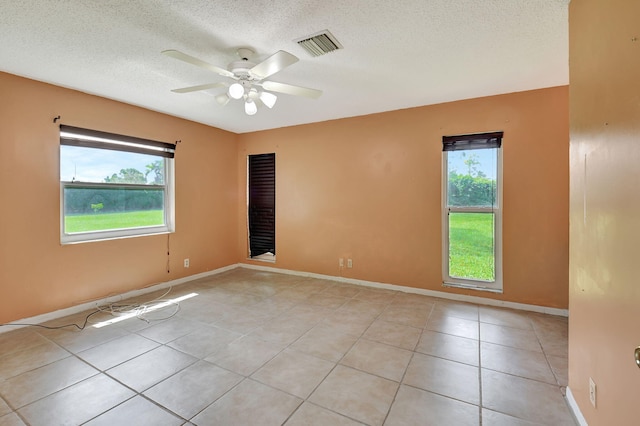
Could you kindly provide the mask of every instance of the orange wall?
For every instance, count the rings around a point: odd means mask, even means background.
[[[37,315],[78,304],[82,302],[226,266],[237,262],[237,227],[236,135],[220,130],[136,107],[6,74],[0,73],[0,222],[0,323]],[[170,142],[181,139],[176,156],[176,232],[169,237],[164,235],[61,246],[59,238],[60,227],[59,150],[58,127],[51,120],[58,114],[66,124]],[[167,242],[170,242],[170,273],[167,273]],[[181,260],[190,257],[191,268],[184,270]]]
[[[570,5],[570,81],[571,137],[570,160],[571,182],[570,219],[571,248],[570,260],[569,386],[589,425],[637,425],[640,418],[640,372],[634,362],[633,351],[640,343],[638,314],[640,310],[640,286],[638,282],[638,243],[640,239],[640,92],[640,27],[638,23],[640,4],[637,0],[573,0]],[[597,386],[597,409],[589,403],[589,377],[593,378]]]
[[[568,307],[568,87],[553,88],[402,110],[359,117],[239,135],[238,166],[238,258],[247,263],[256,263],[247,259],[246,186],[246,155],[276,152],[276,231],[277,261],[274,267],[443,291],[476,295],[517,302],[560,308]],[[441,223],[441,139],[443,135],[483,132],[503,129],[504,207],[503,211],[504,295],[442,288]],[[352,257],[354,268],[339,270],[338,257]]]

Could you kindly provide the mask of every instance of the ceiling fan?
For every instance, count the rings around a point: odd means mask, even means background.
[[[256,52],[247,48],[239,48],[237,53],[241,60],[231,62],[226,69],[221,68],[179,51],[175,50],[164,50],[162,54],[214,72],[220,75],[235,80],[233,83],[219,82],[199,85],[171,90],[176,93],[186,93],[222,87],[228,87],[227,91],[216,96],[216,101],[224,107],[231,99],[243,99],[246,114],[253,115],[257,112],[259,102],[269,108],[274,107],[277,97],[274,92],[317,99],[322,94],[321,90],[314,89],[277,82],[266,79],[298,61],[297,57],[287,52],[280,50],[258,64],[253,63],[250,59]]]

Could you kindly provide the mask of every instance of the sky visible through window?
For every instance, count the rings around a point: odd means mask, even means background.
[[[126,152],[80,147],[62,145],[60,148],[60,181],[93,182],[104,182],[105,178],[119,173],[121,169],[126,169],[133,168],[144,174],[147,170],[146,166],[162,158],[156,156]],[[147,177],[147,183],[153,183],[155,175],[152,171]]]
[[[496,162],[496,155],[497,149],[493,148],[491,149],[481,149],[461,151],[452,151],[448,152],[448,166],[449,172],[454,171],[459,174],[468,174],[469,170],[469,166],[465,162],[470,156],[474,156],[478,163],[475,167],[477,171],[484,173],[485,177],[495,180],[497,171]],[[472,175],[474,175],[472,169]]]

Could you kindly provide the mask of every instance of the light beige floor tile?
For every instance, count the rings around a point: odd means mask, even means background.
[[[419,309],[407,307],[396,307],[392,303],[383,311],[379,318],[385,321],[420,328],[424,328],[425,325],[429,316],[429,311],[426,309]]]
[[[131,334],[123,337],[112,340],[106,343],[78,353],[78,356],[95,367],[103,371],[122,363],[151,350],[159,346],[158,343],[135,334]]]
[[[220,314],[218,318],[211,322],[214,326],[238,333],[245,334],[263,325],[277,315],[274,313],[267,313],[256,310],[235,306],[230,306],[225,309],[225,312]]]
[[[532,325],[531,320],[527,312],[486,306],[480,306],[479,313],[480,321],[486,323],[524,329],[532,329]]]
[[[295,341],[313,327],[314,323],[304,322],[293,322],[287,319],[283,319],[280,317],[269,322],[263,326],[256,329],[251,332],[250,335],[260,339],[280,344],[287,345]]]
[[[304,288],[299,288],[291,287],[279,292],[269,299],[282,302],[288,302],[292,303],[297,304],[307,299],[309,295],[309,291]]]
[[[274,343],[261,340],[252,336],[244,336],[209,356],[205,360],[247,377],[271,359],[283,349],[284,345]]]
[[[362,423],[358,422],[308,402],[304,402],[285,424],[285,426],[362,426]]]
[[[308,400],[313,403],[348,417],[370,425],[378,425],[382,424],[398,388],[398,383],[350,368],[338,365],[320,385]]]
[[[485,426],[539,426],[540,424],[516,418],[511,416],[486,409],[482,408],[482,425]]]
[[[261,426],[282,425],[303,401],[298,398],[249,379],[245,379],[244,381],[204,410],[190,421],[196,425],[202,426],[211,425],[247,425],[260,424]]]
[[[567,358],[568,356],[568,338],[558,336],[548,335],[542,335],[538,337],[542,347],[542,348],[545,353],[549,355],[562,357]]]
[[[108,326],[97,329],[89,325],[84,330],[80,331],[73,329],[45,330],[40,331],[45,337],[53,341],[68,350],[75,353],[86,350],[112,340],[129,334],[128,331],[120,327]]]
[[[85,424],[87,426],[105,426],[124,425],[147,426],[177,426],[182,425],[184,421],[155,404],[140,396],[137,396],[128,400]]]
[[[401,380],[412,356],[412,352],[406,350],[380,343],[364,339],[360,339],[345,356],[340,363],[344,365],[398,382]]]
[[[482,367],[522,377],[553,384],[557,383],[545,356],[544,353],[519,349],[483,342],[481,342],[481,357]]]
[[[232,292],[220,293],[216,299],[220,303],[235,306],[248,307],[255,304],[259,302],[265,298],[264,296],[236,291],[230,291]]]
[[[468,426],[479,425],[479,407],[408,386],[401,385],[384,426],[443,426]]]
[[[551,385],[498,372],[482,369],[482,399],[483,407],[529,421],[556,426],[567,425],[576,426],[558,385]],[[505,393],[505,389],[510,390]]]
[[[428,330],[425,330],[422,335],[414,351],[471,365],[479,366],[479,341],[477,340],[437,332]]]
[[[305,303],[330,309],[337,309],[350,299],[344,297],[332,295],[325,292],[315,293],[310,295],[305,299]]]
[[[69,357],[24,373],[4,381],[0,382],[0,394],[13,408],[18,408],[51,394],[99,373],[98,371],[90,366],[74,357]]]
[[[168,345],[169,346],[180,351],[201,359],[216,351],[221,349],[233,341],[242,336],[242,334],[237,333],[214,326],[200,328],[194,332],[170,342]]]
[[[377,317],[385,309],[388,304],[384,303],[376,302],[365,301],[357,299],[350,299],[337,310],[356,313],[365,316],[369,316],[373,318]]]
[[[277,321],[291,321],[297,323],[307,323],[313,326],[332,314],[334,310],[313,305],[310,304],[300,303],[278,317]]]
[[[562,386],[568,386],[568,358],[549,355],[547,355],[547,359],[556,378],[557,383]]]
[[[76,425],[87,421],[106,411],[112,407],[134,396],[133,392],[102,374],[101,374],[83,381],[31,404],[19,410],[20,415],[24,417],[31,426],[43,425],[50,426],[60,424]]]
[[[201,297],[200,295],[197,297],[180,302],[180,309],[176,315],[180,318],[205,323],[211,323],[218,320],[223,316],[227,309],[236,308],[219,303],[212,297]]]
[[[291,348],[331,361],[335,362],[339,361],[358,339],[355,336],[336,332],[334,328],[321,324],[310,330],[291,345]]]
[[[436,299],[428,296],[411,293],[398,292],[398,294],[394,298],[391,303],[392,306],[408,308],[426,310],[429,314],[435,305],[436,301],[441,299]]]
[[[369,288],[364,288],[358,293],[354,296],[354,299],[375,303],[380,303],[386,305],[392,302],[395,297],[398,293],[397,291],[383,289]]]
[[[0,358],[0,379],[6,379],[18,375],[22,373],[70,356],[71,354],[57,345],[49,341],[43,340],[42,344],[37,345],[20,351],[13,351],[1,357]]]
[[[163,344],[170,342],[178,338],[202,329],[206,327],[204,324],[184,319],[178,317],[174,317],[137,332],[139,335]]]
[[[451,316],[474,321],[479,321],[479,309],[477,305],[467,303],[451,301],[440,301],[436,303],[433,312],[446,316]]]
[[[144,392],[144,395],[186,419],[190,418],[212,403],[240,382],[244,378],[205,361],[201,361],[188,367]]]
[[[532,351],[542,352],[542,348],[533,329],[521,329],[484,323],[480,323],[480,341],[491,343]]]
[[[559,316],[536,313],[529,313],[532,325],[539,337],[553,337],[566,340],[568,337],[568,318]]]
[[[332,315],[321,322],[321,325],[330,327],[337,332],[358,337],[363,334],[366,329],[371,325],[374,320],[374,317],[368,316],[346,311],[335,311]]]
[[[324,290],[323,293],[347,298],[352,298],[362,290],[362,288],[354,285],[342,284],[337,284]]]
[[[293,350],[285,349],[251,376],[253,379],[301,398],[307,398],[316,387],[327,375],[335,365],[334,363],[300,352]]]
[[[422,333],[422,329],[389,322],[381,320],[375,320],[364,334],[363,338],[375,341],[413,351]]]
[[[14,330],[8,332],[0,333],[0,354],[4,357],[15,352],[20,352],[31,348],[49,343],[49,341],[41,335],[34,331],[26,328]]]
[[[412,386],[420,388],[425,390],[473,404],[478,405],[480,400],[479,381],[479,371],[478,367],[416,353],[413,357],[408,367],[403,383]]]
[[[197,361],[197,358],[191,356],[167,347],[161,346],[111,369],[106,373],[130,387],[141,392],[181,370]]]
[[[296,289],[299,290],[306,291],[307,294],[316,294],[321,292],[335,285],[335,283],[320,279],[312,278],[308,278],[303,281],[299,282],[296,284],[294,284]]]
[[[429,318],[425,329],[438,332],[477,340],[479,337],[479,322],[455,317],[435,314]]]
[[[11,412],[13,410],[7,404],[4,400],[5,399],[0,398],[0,416],[3,416]]]
[[[2,416],[0,416],[0,426],[25,426],[25,424],[18,416],[18,415],[12,412],[12,413],[7,414]]]
[[[267,317],[274,317],[283,313],[295,306],[295,302],[283,300],[277,300],[272,298],[268,298],[261,301],[251,306],[251,311],[257,314],[261,314]]]

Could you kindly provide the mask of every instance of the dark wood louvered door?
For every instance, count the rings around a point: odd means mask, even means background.
[[[275,153],[270,154],[250,155],[248,162],[248,195],[249,199],[248,208],[250,258],[271,252],[275,257],[276,252],[275,239]]]

